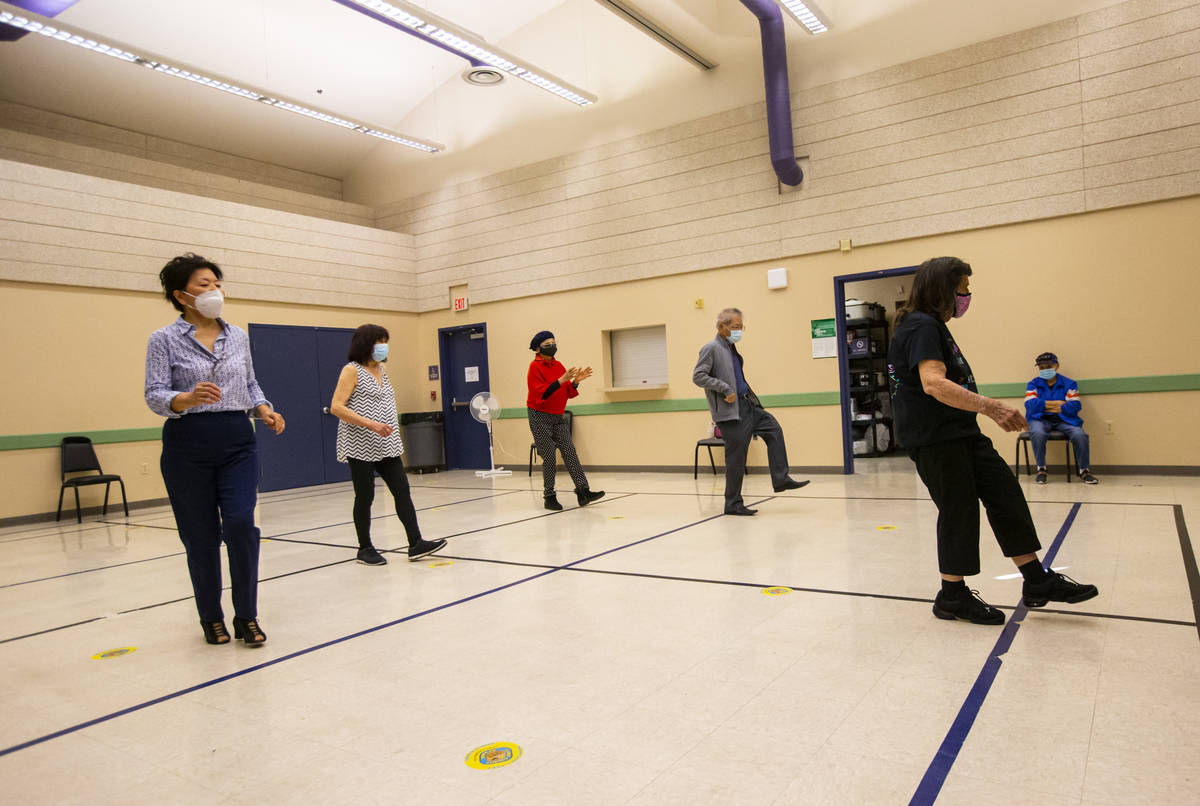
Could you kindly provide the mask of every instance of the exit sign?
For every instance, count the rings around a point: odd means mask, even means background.
[[[464,293],[462,296],[453,296],[451,307],[454,312],[466,311],[468,308],[468,301],[467,297]]]

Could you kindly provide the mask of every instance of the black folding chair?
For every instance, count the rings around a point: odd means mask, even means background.
[[[111,482],[116,482],[120,485],[125,516],[129,516],[124,483],[119,475],[103,473],[90,438],[83,436],[71,436],[63,438],[60,446],[62,483],[56,516],[56,521],[60,520],[63,497],[66,488],[71,487],[74,491],[78,523],[82,522],[78,487],[105,484],[105,495],[102,514],[106,516]],[[100,475],[67,478],[67,473],[84,472],[95,471]]]

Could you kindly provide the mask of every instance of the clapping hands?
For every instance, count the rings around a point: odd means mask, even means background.
[[[572,367],[567,370],[567,376],[568,382],[577,384],[591,376],[593,372],[591,367],[577,368],[579,367]]]

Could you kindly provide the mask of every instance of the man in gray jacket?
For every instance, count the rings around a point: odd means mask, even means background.
[[[762,408],[760,401],[746,382],[743,372],[744,361],[734,345],[740,340],[743,330],[742,312],[735,308],[726,308],[719,313],[717,321],[717,337],[702,347],[693,374],[693,382],[705,390],[712,418],[719,428],[725,443],[726,482],[724,512],[729,515],[754,515],[757,511],[745,506],[741,493],[748,448],[753,436],[759,436],[767,446],[769,467],[774,491],[781,492],[802,487],[809,481],[795,481],[788,476],[789,469],[783,432],[776,419]]]

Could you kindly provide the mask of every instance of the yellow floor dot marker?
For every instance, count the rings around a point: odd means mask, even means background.
[[[898,527],[894,525],[881,525],[877,527],[877,530],[882,531],[890,531],[897,530]]]
[[[789,587],[769,587],[762,590],[763,595],[772,596],[786,595],[792,592]]]
[[[515,762],[523,755],[522,747],[514,743],[501,741],[472,749],[465,757],[465,763],[473,769],[486,770],[506,766]]]
[[[622,519],[625,517],[623,516],[609,516],[608,519],[613,520],[618,519]]]
[[[453,564],[453,561],[447,560],[443,560],[441,561],[435,562],[428,564],[430,568],[431,567],[443,567],[448,566]]]
[[[92,659],[106,659],[120,657],[136,651],[136,647],[124,647],[105,651],[92,656]]]

